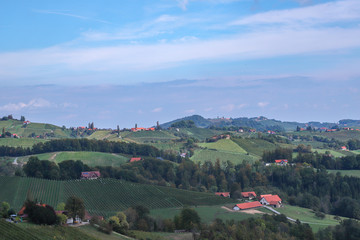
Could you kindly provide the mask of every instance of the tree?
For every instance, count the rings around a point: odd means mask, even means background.
[[[10,204],[4,201],[4,202],[1,203],[0,209],[0,213],[3,218],[7,218],[9,216]]]
[[[180,226],[184,229],[188,231],[190,231],[200,226],[200,222],[201,220],[198,214],[194,209],[189,208],[185,208],[181,211],[180,216]]]
[[[23,116],[21,116],[20,121],[24,122],[25,121],[25,117]]]
[[[85,214],[85,206],[83,200],[75,196],[72,196],[68,198],[65,206],[65,210],[68,212],[68,216],[73,218],[74,222],[76,217],[83,219]]]
[[[108,222],[112,225],[113,230],[122,234],[126,233],[129,227],[129,225],[126,219],[126,215],[122,212],[118,212],[115,216],[110,217]]]

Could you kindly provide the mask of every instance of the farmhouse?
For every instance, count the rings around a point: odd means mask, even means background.
[[[275,164],[280,166],[284,166],[288,164],[288,160],[286,159],[277,159],[279,160],[275,160]]]
[[[346,146],[342,146],[341,149],[341,150],[346,151],[347,151],[347,147]]]
[[[277,195],[261,195],[261,198],[260,203],[264,205],[270,205],[274,207],[280,207],[282,206],[282,202],[281,198]]]
[[[241,196],[244,198],[253,199],[251,198],[256,198],[256,193],[254,192],[241,192]]]
[[[140,157],[136,157],[138,158],[134,157],[130,159],[130,162],[135,162],[140,161],[143,159]]]
[[[237,211],[240,210],[244,210],[254,208],[262,207],[262,205],[259,201],[255,201],[253,202],[249,202],[245,203],[237,204],[233,207],[233,210]]]
[[[136,128],[131,128],[132,133],[133,132],[144,131],[155,131],[155,128],[154,127],[148,128],[144,128],[140,127],[142,128],[134,127]]]
[[[87,172],[82,172],[81,175],[81,179],[96,179],[100,177],[100,172],[98,171],[91,171]]]
[[[216,192],[215,195],[225,197],[229,197],[230,199],[230,192]]]

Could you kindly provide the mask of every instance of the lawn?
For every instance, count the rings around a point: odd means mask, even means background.
[[[340,172],[341,175],[343,176],[347,176],[360,177],[360,170],[326,170],[330,173],[332,173],[337,174],[335,173]]]
[[[295,219],[299,219],[301,221],[309,224],[313,230],[313,231],[317,232],[320,229],[325,228],[329,226],[333,226],[339,224],[339,221],[334,219],[335,216],[333,215],[326,214],[325,218],[323,219],[320,218],[315,216],[315,214],[312,209],[302,208],[297,206],[285,205],[284,207],[278,208],[276,210],[283,214],[284,214],[288,217]],[[344,219],[346,218],[342,218],[340,219]]]
[[[214,163],[218,159],[221,161],[229,161],[235,164],[237,164],[241,163],[245,160],[250,162],[254,162],[258,159],[260,158],[260,157],[253,155],[249,154],[249,155],[243,153],[229,152],[213,150],[203,149],[200,149],[196,150],[194,155],[191,158],[192,161],[197,162],[201,162],[210,161]]]
[[[110,234],[103,233],[99,231],[94,227],[90,225],[84,225],[77,228],[84,233],[95,238],[103,240],[128,240],[129,238],[123,236],[115,232],[113,232]]]

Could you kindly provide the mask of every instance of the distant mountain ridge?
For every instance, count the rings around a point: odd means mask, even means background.
[[[298,127],[305,128],[309,126],[317,128],[323,128],[344,127],[360,127],[360,120],[343,119],[336,123],[322,122],[324,123],[312,121],[305,123],[298,122],[294,122],[282,121],[273,119],[269,119],[263,116],[249,118],[245,117],[235,118],[205,118],[199,115],[193,115],[171,121],[160,125],[163,128],[169,128],[172,124],[176,122],[190,120],[194,121],[196,126],[202,128],[216,127],[220,128],[225,127],[237,127],[252,128],[256,129],[260,131],[268,130],[277,131],[294,131]]]

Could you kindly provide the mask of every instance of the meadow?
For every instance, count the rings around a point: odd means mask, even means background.
[[[340,172],[341,176],[347,176],[360,177],[360,170],[327,170],[328,173],[332,173],[337,174],[335,173]]]
[[[15,138],[0,138],[0,146],[4,146],[17,147],[31,148],[34,144],[47,141],[47,140],[42,139],[24,138],[19,138],[21,139]]]
[[[233,138],[232,140],[247,152],[257,156],[261,157],[264,151],[268,151],[275,150],[277,146],[277,145],[261,139],[251,138],[245,138],[247,139],[241,138]]]
[[[197,149],[194,154],[190,159],[195,162],[201,162],[210,161],[214,163],[215,163],[218,158],[221,161],[229,161],[235,164],[238,164],[244,162],[242,161],[254,162],[259,159],[259,157],[254,155],[246,154],[242,153],[230,152],[214,150],[204,149]]]
[[[242,153],[246,154],[247,152],[241,147],[230,139],[221,139],[215,142],[210,142],[200,143],[196,144],[203,148],[219,150],[219,151],[232,152],[238,153]]]
[[[46,160],[53,161],[59,163],[65,160],[81,160],[85,164],[92,167],[99,166],[109,166],[118,167],[125,163],[129,161],[129,158],[118,154],[108,153],[96,152],[82,151],[77,152],[59,152],[47,153],[32,155],[37,157],[41,160]],[[18,157],[18,162],[27,162],[30,156]]]
[[[315,232],[316,232],[320,229],[325,228],[329,226],[334,226],[339,224],[338,220],[334,219],[334,215],[325,214],[325,218],[323,219],[320,218],[316,216],[313,210],[296,206],[286,205],[285,206],[280,208],[276,208],[276,211],[286,215],[286,216],[296,220],[298,218],[301,222],[308,223]],[[346,219],[342,217],[341,217],[341,219]]]

